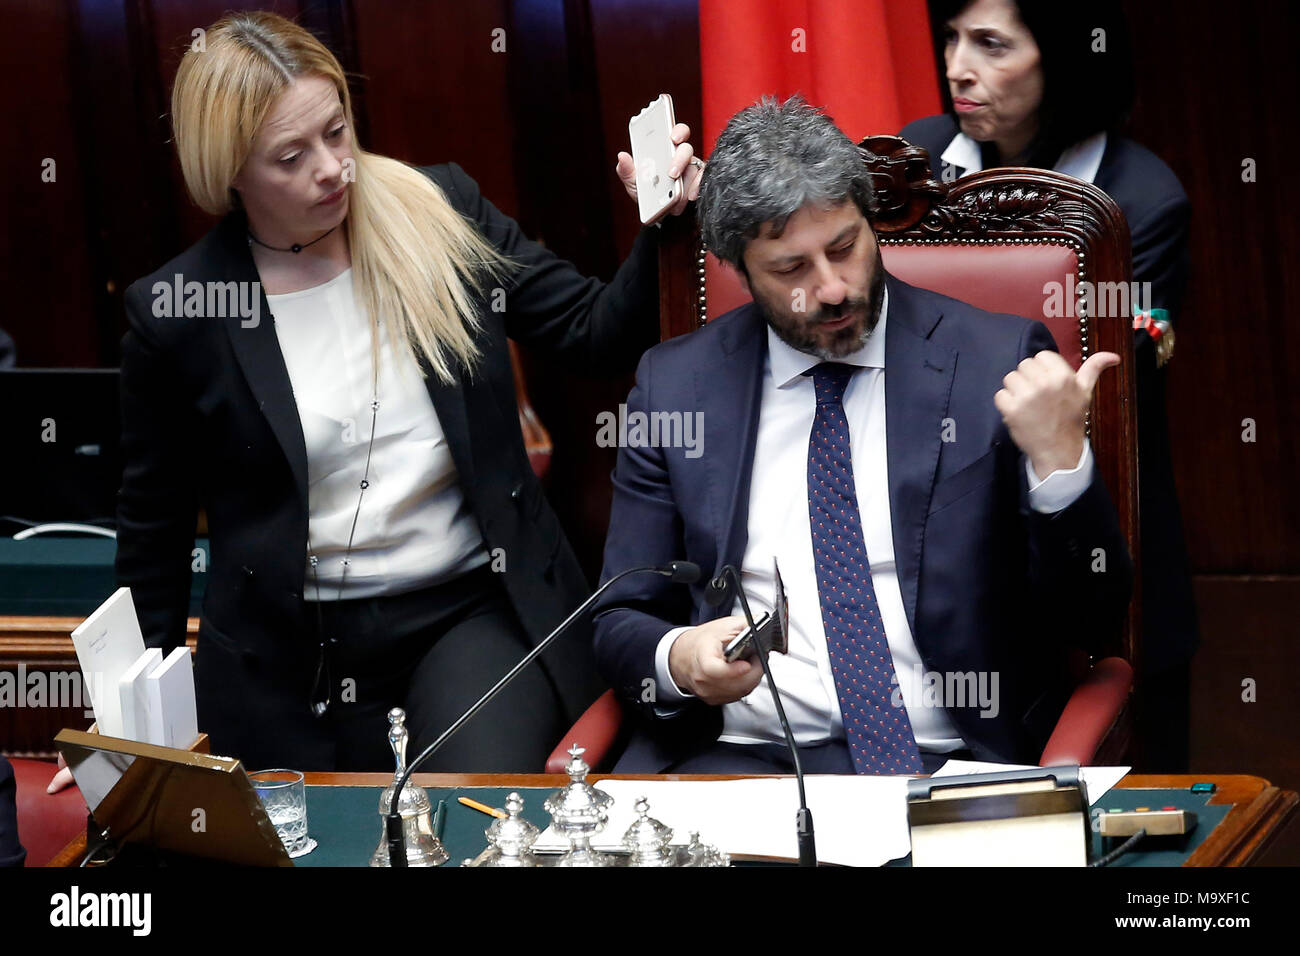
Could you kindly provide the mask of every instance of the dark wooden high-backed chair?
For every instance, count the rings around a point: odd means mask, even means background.
[[[1075,367],[1096,351],[1117,352],[1122,362],[1100,378],[1087,427],[1098,468],[1112,496],[1136,568],[1139,550],[1134,362],[1131,316],[1118,308],[1095,308],[1116,300],[1085,291],[1127,289],[1132,274],[1128,227],[1116,203],[1097,187],[1055,172],[1028,168],[991,169],[948,184],[933,180],[927,152],[894,136],[876,136],[858,144],[872,177],[879,206],[873,221],[886,270],[909,283],[966,301],[983,309],[1041,319],[1051,330],[1061,354]],[[1122,634],[1105,636],[1106,656],[1091,662],[1079,654],[1073,662],[1077,687],[1040,759],[1041,764],[1118,762],[1129,747],[1131,729],[1128,702],[1139,639],[1137,583]],[[661,333],[664,339],[687,333],[749,298],[733,272],[702,251],[693,211],[664,223],[660,240]],[[582,741],[592,766],[615,740],[619,709],[611,691],[591,708],[548,762],[562,767],[568,741]]]

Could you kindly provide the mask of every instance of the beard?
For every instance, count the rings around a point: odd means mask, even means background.
[[[863,347],[879,323],[884,291],[884,275],[878,250],[869,288],[864,295],[850,295],[835,305],[822,305],[816,312],[800,315],[779,307],[762,296],[755,294],[754,301],[762,316],[779,339],[798,351],[816,356],[824,361],[835,361]],[[853,319],[841,328],[828,331],[821,328],[824,323],[842,318],[851,315]]]

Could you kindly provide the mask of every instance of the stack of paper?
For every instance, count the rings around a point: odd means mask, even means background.
[[[198,735],[191,657],[187,646],[179,647],[164,658],[160,649],[145,647],[129,588],[120,588],[71,634],[95,713],[99,734],[183,749],[192,746]]]
[[[144,643],[129,588],[119,589],[81,624],[71,634],[81,667],[84,683],[90,695],[99,733],[118,738],[126,737],[119,690],[120,680],[144,652]]]
[[[147,742],[173,748],[188,749],[198,737],[196,709],[191,656],[188,647],[183,645],[174,650],[147,675],[146,682],[149,701],[148,712],[149,721]]]
[[[123,727],[123,738],[149,742],[150,713],[147,680],[150,671],[163,662],[162,650],[148,647],[133,664],[123,674],[118,684]]]

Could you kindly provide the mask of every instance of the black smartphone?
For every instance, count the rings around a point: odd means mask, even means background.
[[[754,643],[755,631],[747,627],[724,648],[724,659],[729,662],[753,659],[757,653]],[[773,637],[779,630],[779,623],[777,618],[769,612],[763,614],[755,623],[757,631],[757,640],[762,641],[764,649],[770,653],[773,649]]]

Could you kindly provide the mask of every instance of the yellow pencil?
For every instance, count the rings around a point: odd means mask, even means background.
[[[502,810],[490,807],[486,805],[466,797],[458,797],[458,802],[465,806],[491,816],[499,818],[506,818],[508,815]]]

